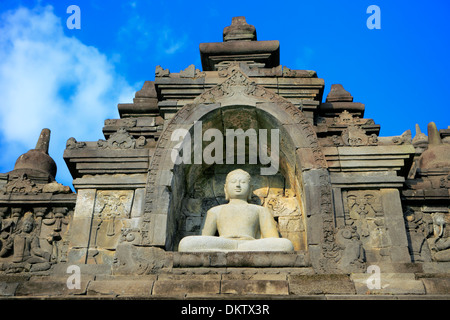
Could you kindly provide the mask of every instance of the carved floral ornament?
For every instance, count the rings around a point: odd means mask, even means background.
[[[109,149],[114,150],[143,148],[146,144],[146,140],[144,136],[140,136],[140,137],[136,139],[129,133],[125,127],[121,127],[106,140],[100,139],[97,142],[97,147],[101,149]],[[87,147],[87,144],[84,142],[79,142],[74,138],[72,137],[67,140],[66,147],[68,149],[79,149]]]
[[[17,193],[24,194],[52,193],[54,194],[65,193],[70,193],[72,192],[69,186],[65,186],[55,181],[45,184],[38,184],[29,179],[26,174],[24,174],[10,180],[1,190],[0,188],[0,193],[5,194]]]

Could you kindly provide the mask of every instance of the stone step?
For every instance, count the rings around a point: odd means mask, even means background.
[[[353,273],[350,277],[354,284],[357,294],[422,294],[426,294],[423,282],[420,280],[416,280],[415,274],[411,273],[382,273],[378,274],[362,273]]]

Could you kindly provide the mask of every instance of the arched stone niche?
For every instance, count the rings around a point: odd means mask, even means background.
[[[339,250],[334,241],[334,225],[331,188],[325,159],[312,126],[299,109],[283,98],[262,87],[257,85],[238,69],[234,69],[225,81],[196,98],[193,103],[185,106],[172,118],[161,135],[151,161],[148,177],[144,211],[140,225],[142,241],[140,245],[161,247],[167,250],[174,250],[182,236],[198,232],[198,226],[205,211],[210,206],[219,204],[222,199],[219,190],[223,188],[223,179],[227,173],[237,167],[252,171],[252,177],[256,186],[253,201],[282,211],[275,214],[282,236],[292,239],[297,250],[307,251],[313,264],[318,269],[328,269]],[[244,130],[253,127],[260,129],[278,129],[280,158],[278,174],[271,176],[259,176],[253,172],[261,168],[261,164],[252,165],[184,164],[175,164],[172,158],[172,150],[180,142],[171,138],[176,129],[186,129],[193,137],[196,123],[201,121],[203,132],[211,127],[222,130],[239,127]],[[199,200],[202,196],[195,188],[200,188],[207,193],[207,201]],[[283,206],[289,209],[283,213]]]

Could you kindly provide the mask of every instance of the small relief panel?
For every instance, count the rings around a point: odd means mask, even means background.
[[[343,196],[346,224],[356,228],[356,232],[365,249],[368,261],[381,261],[388,260],[390,253],[389,249],[391,245],[387,230],[385,223],[382,200],[379,191],[375,190],[359,190],[357,191],[347,191],[343,192]]]
[[[111,218],[129,218],[133,199],[134,192],[131,190],[99,190],[97,192],[95,205],[94,212],[94,216],[104,219]]]
[[[97,191],[94,209],[94,213],[92,226],[93,230],[90,242],[90,248],[94,247],[106,249],[115,249],[120,238],[122,228],[127,227],[126,220],[130,218],[134,192],[133,190],[100,190]]]

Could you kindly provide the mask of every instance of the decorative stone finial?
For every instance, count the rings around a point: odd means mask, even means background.
[[[430,170],[443,170],[447,172],[450,170],[450,144],[443,143],[441,139],[440,134],[434,122],[430,122],[428,125],[428,149],[423,152],[419,159],[419,166],[422,172]]]
[[[353,102],[353,98],[351,94],[343,88],[342,84],[333,84],[331,87],[330,91],[326,99],[326,102]]]
[[[423,133],[421,131],[419,124],[416,124],[415,126],[416,130],[416,134],[412,141],[412,143],[414,146],[418,146],[423,144],[427,145],[428,143],[428,137]]]
[[[48,154],[50,135],[50,129],[43,129],[40,135],[35,149],[30,150],[19,157],[16,162],[13,170],[9,175],[18,176],[25,174],[30,179],[37,182],[46,183],[50,181],[54,181],[56,175],[57,169],[56,163],[54,161]]]
[[[357,102],[353,102],[353,96],[346,90],[345,90],[341,84],[333,84],[327,97],[325,103],[322,103],[319,107],[320,113],[329,116],[336,115],[344,111],[346,111],[353,115],[355,115],[359,117],[363,117],[365,108],[364,104]]]
[[[35,148],[35,150],[38,150],[46,153],[48,155],[50,136],[50,130],[46,128],[42,129],[42,130]]]
[[[257,39],[255,26],[247,24],[245,17],[241,16],[231,18],[233,23],[229,26],[224,28],[223,35],[223,42],[234,41],[256,41]]]
[[[441,137],[436,125],[434,122],[430,122],[428,125],[428,137],[429,145],[441,145],[442,143]]]

